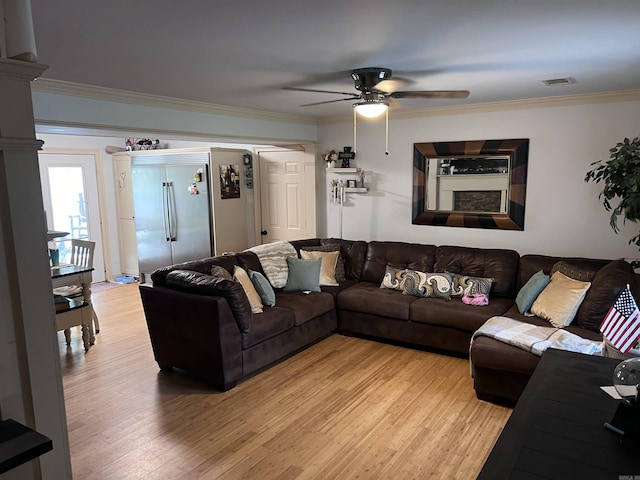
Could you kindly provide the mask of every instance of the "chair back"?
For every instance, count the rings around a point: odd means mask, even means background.
[[[95,246],[95,242],[91,241],[76,239],[71,239],[71,254],[70,263],[76,265],[87,267],[93,267],[93,259]]]

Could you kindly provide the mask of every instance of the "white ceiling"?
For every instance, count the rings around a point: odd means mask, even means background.
[[[164,0],[67,0],[63,2],[31,0],[39,62],[50,66],[44,77],[76,83],[265,111],[320,117],[349,115],[351,102],[346,101],[302,108],[300,104],[344,98],[338,95],[281,90],[287,86],[355,92],[348,71],[355,68],[373,66],[391,67],[395,75],[412,81],[401,86],[403,90],[464,89],[472,91],[465,100],[442,100],[408,99],[399,101],[393,108],[425,108],[623,90],[640,89],[640,0],[404,0],[388,1],[364,0],[234,0],[230,1]],[[570,76],[577,81],[572,85],[547,87],[542,80]]]

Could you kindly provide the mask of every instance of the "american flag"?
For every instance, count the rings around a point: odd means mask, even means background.
[[[599,329],[612,345],[622,352],[627,353],[636,343],[640,336],[640,313],[637,305],[627,285],[619,295],[615,302],[606,315]]]

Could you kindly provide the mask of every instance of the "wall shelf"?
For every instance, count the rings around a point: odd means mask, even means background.
[[[369,189],[366,187],[345,187],[344,189],[345,193],[368,193]]]
[[[357,174],[361,169],[359,168],[354,167],[350,168],[327,168],[326,171],[330,173],[349,174]]]

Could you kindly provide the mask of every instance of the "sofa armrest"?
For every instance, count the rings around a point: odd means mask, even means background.
[[[226,300],[221,297],[194,294],[163,287],[141,285],[139,288],[155,359],[161,369],[176,367],[212,381],[224,390],[232,388],[242,376],[242,342],[240,330]]]

